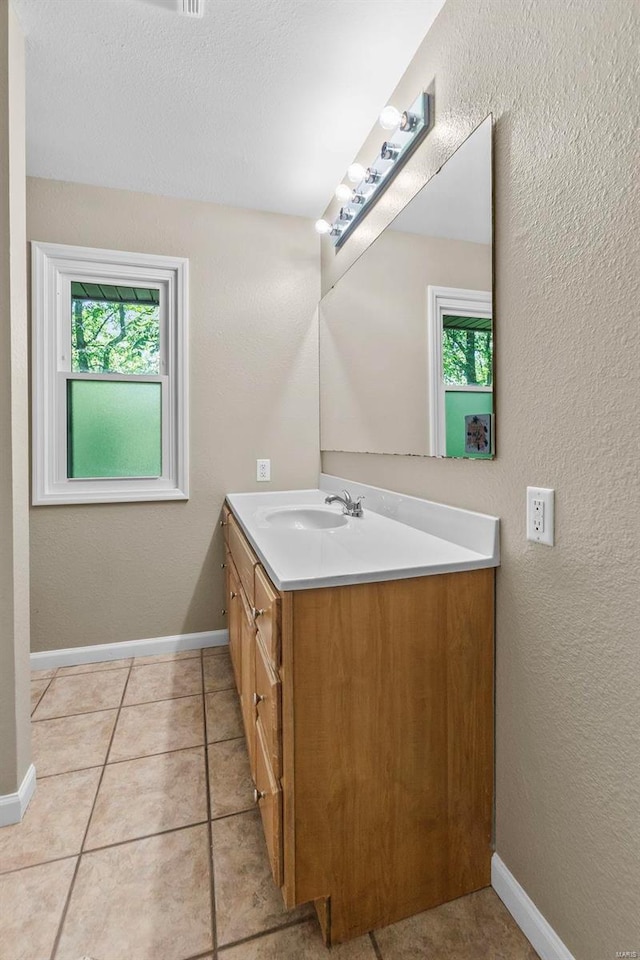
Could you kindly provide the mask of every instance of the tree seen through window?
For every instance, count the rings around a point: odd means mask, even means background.
[[[160,313],[158,290],[141,290],[134,288],[113,288],[112,299],[100,299],[87,296],[87,287],[94,286],[73,282],[72,287],[72,311],[71,322],[72,344],[72,370],[76,372],[111,373],[137,375],[159,375],[160,331]],[[124,292],[128,299],[120,299],[118,294]],[[97,293],[105,292],[102,287]]]
[[[446,385],[492,386],[492,338],[491,319],[450,316],[444,315],[443,321],[442,360],[443,378]]]

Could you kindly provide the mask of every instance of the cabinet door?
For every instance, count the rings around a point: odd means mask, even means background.
[[[282,776],[281,761],[282,754],[281,745],[281,683],[274,671],[264,649],[260,633],[257,634],[255,662],[257,714],[264,737],[264,746],[274,774],[276,778]]]
[[[244,597],[241,592],[242,605],[240,634],[241,638],[241,667],[242,671],[241,694],[241,706],[252,776],[255,780],[255,762],[256,744],[255,723],[256,719],[255,692],[255,654],[256,630],[251,611],[244,602]]]
[[[227,601],[229,636],[229,646],[231,659],[233,667],[237,690],[241,694],[242,678],[242,655],[241,632],[241,618],[243,614],[242,603],[240,595],[240,582],[230,555],[227,554],[226,562],[227,578]]]
[[[255,776],[257,800],[262,819],[269,859],[274,880],[279,887],[283,885],[283,845],[282,822],[282,792],[278,782],[273,775],[267,755],[261,723],[258,719],[257,725],[256,748],[256,772]]]

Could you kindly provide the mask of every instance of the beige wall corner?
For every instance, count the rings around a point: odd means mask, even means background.
[[[190,258],[190,500],[182,502],[33,507],[31,511],[32,647],[34,651],[225,629],[220,512],[226,492],[316,486],[319,467],[318,432],[317,302],[319,294],[318,240],[308,220],[198,202],[41,179],[27,180],[28,239]],[[256,485],[256,458],[272,459],[272,483]]]
[[[328,289],[448,155],[490,111],[494,114],[496,410],[497,460],[490,462],[329,453],[323,455],[323,471],[502,517],[502,562],[497,581],[497,775],[496,844],[499,855],[576,959],[599,960],[640,945],[640,830],[638,603],[638,376],[640,357],[637,321],[639,243],[635,130],[639,115],[637,63],[640,6],[627,0],[448,0],[389,101],[402,107],[434,81],[436,94],[436,124],[432,133],[336,257],[331,243],[323,242],[323,289]],[[556,546],[551,549],[525,541],[525,487],[539,483],[556,489]],[[375,131],[358,158],[369,161],[381,139]]]
[[[24,40],[8,0],[0,0],[0,796],[15,794],[21,786],[30,766],[29,673],[29,543],[28,520],[28,425],[26,285]]]

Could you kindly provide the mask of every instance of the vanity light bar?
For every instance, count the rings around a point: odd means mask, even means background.
[[[316,223],[316,231],[329,234],[336,248],[341,246],[351,232],[369,211],[428,132],[430,128],[431,96],[423,91],[404,114],[390,105],[381,112],[380,125],[389,133],[377,156],[368,168],[356,163],[350,165],[346,177],[354,186],[347,198],[349,187],[341,183],[335,192],[342,204],[338,217],[331,224],[323,220]]]

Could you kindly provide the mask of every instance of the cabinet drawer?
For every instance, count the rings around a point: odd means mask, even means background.
[[[282,792],[268,761],[261,723],[258,719],[256,726],[256,778],[257,800],[261,815],[272,873],[276,884],[280,887],[283,883],[282,804]]]
[[[225,545],[228,545],[229,539],[229,520],[231,513],[229,508],[226,504],[223,505],[222,514],[221,525],[223,529],[223,533]]]
[[[254,569],[258,563],[258,560],[233,516],[229,514],[228,521],[229,548],[241,582],[251,606],[255,606],[254,573]]]
[[[255,676],[257,717],[260,723],[264,737],[264,744],[274,775],[279,778],[282,774],[281,765],[281,682],[273,670],[263,646],[262,640],[258,637],[256,644],[255,667]]]
[[[267,653],[276,669],[279,665],[280,647],[280,597],[262,567],[258,565],[255,569],[254,577],[255,591],[256,623]]]
[[[229,554],[226,558],[227,566],[227,592],[226,605],[228,612],[229,648],[237,689],[241,691],[242,666],[241,625],[240,619],[244,614],[239,577]]]

